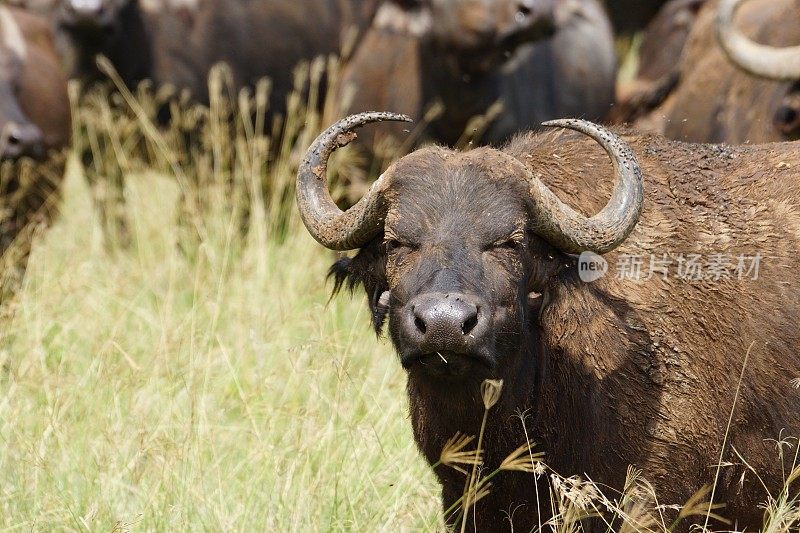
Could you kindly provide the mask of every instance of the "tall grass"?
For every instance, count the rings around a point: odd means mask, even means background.
[[[209,109],[174,106],[172,128],[157,126],[155,98],[147,93],[89,97],[78,108],[77,146],[63,190],[60,218],[35,244],[25,280],[14,299],[6,303],[0,328],[0,530],[265,530],[272,531],[432,529],[438,522],[438,490],[425,464],[419,459],[407,425],[403,375],[386,343],[375,339],[362,301],[328,300],[325,271],[335,257],[322,251],[299,227],[292,209],[291,187],[298,157],[296,149],[315,135],[321,119],[297,96],[291,104],[294,142],[271,150],[269,128],[262,127],[266,85],[254,95],[237,95],[239,108],[227,104],[220,76],[219,100]],[[124,245],[103,222],[96,201],[126,223]],[[119,186],[115,199],[107,189]]]
[[[361,302],[336,301],[326,306],[325,270],[329,259],[299,232],[284,244],[251,245],[201,245],[196,256],[187,256],[175,244],[181,235],[174,218],[178,191],[173,182],[153,173],[130,177],[126,196],[136,245],[130,252],[109,252],[103,244],[84,183],[74,167],[67,184],[63,217],[33,251],[25,283],[0,334],[0,525],[7,528],[101,530],[130,526],[138,530],[289,530],[344,529],[373,530],[390,524],[418,528],[432,527],[437,518],[436,487],[417,455],[406,425],[402,375],[388,348],[370,334]]]
[[[409,531],[442,529],[438,484],[415,448],[407,418],[404,376],[387,342],[371,334],[366,307],[360,298],[328,300],[325,273],[334,256],[318,247],[301,227],[293,207],[293,179],[302,150],[336,111],[330,102],[318,113],[319,91],[298,92],[289,99],[289,118],[278,127],[266,124],[268,84],[261,84],[253,94],[231,92],[223,69],[211,76],[211,107],[203,108],[148,90],[94,93],[76,101],[76,141],[62,193],[61,214],[54,226],[35,240],[26,276],[15,298],[5,302],[0,314],[0,530],[66,530]],[[668,531],[674,526],[665,519],[651,486],[632,468],[624,493],[607,496],[590,481],[563,477],[547,469],[545,458],[526,442],[493,473],[481,470],[483,436],[455,436],[443,451],[441,463],[465,475],[465,495],[454,510],[462,531],[474,513],[473,507],[506,469],[529,473],[532,485],[549,483],[551,500],[539,502],[555,516],[539,528],[544,531],[581,531],[586,516],[603,516],[610,531]],[[786,491],[768,502],[768,531],[785,531],[799,524],[797,495]],[[324,69],[334,72],[337,65],[316,63],[299,73],[298,83],[319,87]],[[705,490],[684,509],[684,513],[716,511]],[[486,383],[484,417],[489,417],[503,383]],[[332,172],[360,163],[347,151],[332,163]],[[172,122],[160,126],[156,114],[168,105]],[[786,474],[790,482],[800,476],[798,468]]]

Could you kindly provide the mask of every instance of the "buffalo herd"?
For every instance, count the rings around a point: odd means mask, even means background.
[[[441,453],[457,434],[482,435],[482,471],[496,471],[520,444],[535,442],[548,467],[562,476],[579,476],[611,491],[622,491],[631,464],[651,482],[663,515],[688,530],[693,523],[755,531],[764,526],[764,502],[800,485],[784,486],[793,459],[776,451],[775,440],[800,436],[800,277],[794,264],[800,244],[800,144],[800,76],[800,0],[10,0],[0,7],[0,252],[4,253],[53,216],[73,130],[67,79],[78,79],[83,89],[109,84],[107,65],[112,65],[118,90],[145,82],[176,89],[200,106],[209,104],[208,74],[216,63],[226,63],[234,89],[253,88],[261,78],[270,78],[269,111],[276,122],[286,114],[298,63],[337,56],[337,82],[324,85],[337,114],[299,162],[295,194],[302,221],[319,244],[344,254],[330,270],[336,287],[364,288],[376,332],[386,330],[406,372],[411,425],[416,443],[441,484],[443,509],[457,508],[471,477],[443,463]],[[534,530],[554,515],[554,476],[504,471],[484,496],[445,522],[463,530]],[[328,188],[327,167],[332,152],[352,142],[362,126],[361,145],[371,158],[388,139],[400,146],[384,173],[345,209],[335,203]],[[704,485],[714,486],[706,514],[677,512]],[[502,380],[502,390],[487,420],[481,390]],[[634,43],[637,68],[620,70],[622,44]],[[586,529],[613,529],[607,518],[586,518]]]

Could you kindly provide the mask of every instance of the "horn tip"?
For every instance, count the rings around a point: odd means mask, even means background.
[[[351,118],[365,118],[371,121],[391,121],[408,122],[410,123],[415,121],[412,118],[405,114],[403,114],[385,111],[367,111],[354,116]]]
[[[579,125],[592,124],[591,122],[581,119],[568,118],[566,119],[559,119],[542,122],[541,125],[547,127],[563,127],[568,128],[572,126]]]

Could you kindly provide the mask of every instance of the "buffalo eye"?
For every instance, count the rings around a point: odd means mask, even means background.
[[[487,247],[487,251],[495,250],[499,251],[504,250],[515,251],[521,247],[522,243],[518,239],[514,238],[510,238],[497,241],[493,243]]]
[[[399,241],[395,239],[387,239],[384,243],[387,252],[391,253],[393,251],[402,246],[400,242],[401,241]]]
[[[416,248],[415,246],[409,243],[398,240],[397,239],[389,238],[384,241],[384,245],[386,249],[387,253],[391,253],[405,249],[412,250]]]

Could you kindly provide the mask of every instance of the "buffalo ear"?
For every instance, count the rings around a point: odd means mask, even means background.
[[[329,269],[327,279],[333,279],[334,285],[331,291],[331,298],[337,295],[346,284],[349,291],[352,293],[355,288],[360,282],[353,274],[350,269],[352,259],[348,257],[344,257],[337,260]]]
[[[388,296],[383,296],[389,289],[385,273],[386,269],[386,258],[382,235],[380,235],[359,250],[355,257],[338,259],[330,268],[328,277],[334,280],[332,296],[336,295],[345,286],[352,294],[359,285],[363,286],[367,295],[371,314],[371,320],[376,333],[380,334],[388,312]]]
[[[390,307],[390,292],[387,290],[383,291],[375,290],[370,297],[370,306],[372,317],[373,328],[378,336],[381,332],[389,311]]]
[[[407,35],[412,37],[421,38],[429,36],[432,30],[432,14],[428,0],[386,0],[379,8],[373,20],[373,26],[380,30]]]

